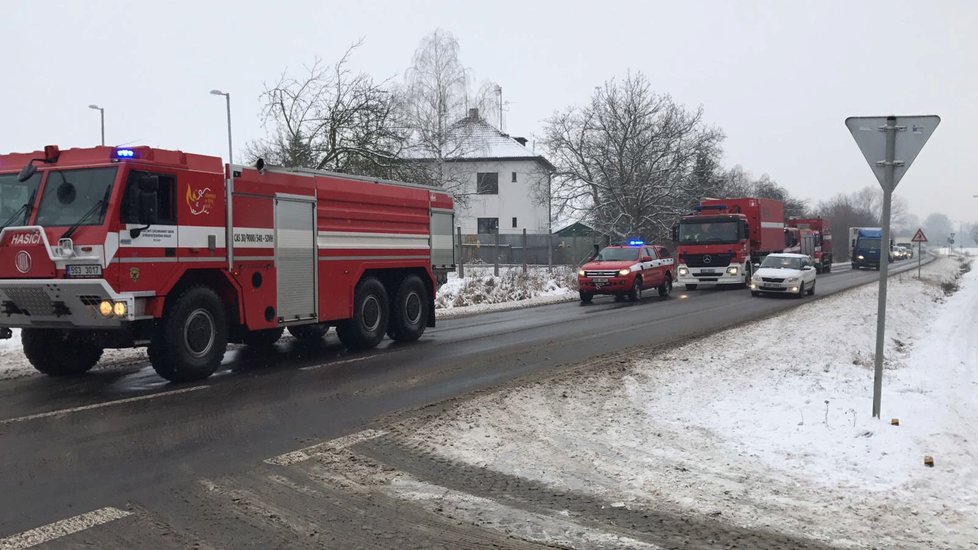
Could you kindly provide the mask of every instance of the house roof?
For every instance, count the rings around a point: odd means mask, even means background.
[[[480,117],[477,109],[470,109],[468,116],[456,122],[450,130],[450,138],[455,140],[449,148],[458,151],[448,161],[456,162],[498,160],[528,160],[540,162],[550,170],[554,170],[554,166],[544,157],[533,152],[511,136],[500,131]],[[427,151],[418,151],[414,154],[407,155],[417,160],[428,160],[433,159]]]

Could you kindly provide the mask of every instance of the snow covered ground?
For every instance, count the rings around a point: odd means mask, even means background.
[[[960,291],[948,296],[944,289],[962,271],[957,258],[939,260],[924,268],[923,280],[916,280],[916,270],[893,277],[889,286],[881,420],[871,417],[877,288],[872,284],[806,304],[783,314],[671,349],[593,362],[560,377],[480,396],[417,428],[414,442],[451,459],[602,498],[614,506],[663,510],[714,518],[740,526],[786,532],[845,547],[922,548],[978,548],[978,337],[978,287],[975,270],[962,275]],[[402,497],[421,499],[406,482]],[[924,456],[933,456],[934,467],[924,466]]]

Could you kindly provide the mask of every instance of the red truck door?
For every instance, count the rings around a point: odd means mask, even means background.
[[[658,258],[653,247],[644,247],[642,251],[643,259],[643,276],[646,288],[658,287],[663,281],[663,275],[662,260]]]

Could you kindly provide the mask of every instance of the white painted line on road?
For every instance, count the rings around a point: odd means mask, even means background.
[[[129,512],[112,507],[107,507],[62,520],[29,530],[0,540],[0,550],[19,550],[29,548],[55,540],[84,530],[133,515]]]
[[[129,403],[196,391],[209,388],[211,386],[205,385],[152,394],[99,403],[83,406],[63,409],[18,417],[0,420],[0,425],[10,424],[44,418],[66,415],[72,413]]]
[[[303,371],[308,370],[312,370],[325,367],[329,367],[346,364],[362,361],[388,354],[389,353],[383,353],[381,354],[375,354],[367,356],[357,357],[341,361],[337,361],[303,367],[299,369]]]
[[[269,464],[281,466],[290,466],[314,458],[319,455],[346,448],[359,443],[387,435],[386,431],[369,429],[337,438],[271,458],[264,461]]]

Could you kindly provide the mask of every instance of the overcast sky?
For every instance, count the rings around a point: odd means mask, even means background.
[[[52,143],[65,147],[95,145],[99,140],[99,113],[86,107],[93,102],[105,107],[108,144],[145,144],[227,157],[224,99],[207,93],[215,87],[231,93],[235,151],[262,134],[258,99],[264,82],[274,81],[285,68],[300,68],[317,57],[334,62],[354,40],[365,39],[351,66],[380,78],[402,76],[421,37],[440,27],[460,39],[462,60],[478,78],[499,82],[508,103],[504,130],[515,135],[540,136],[543,120],[555,110],[586,101],[595,85],[629,70],[644,71],[656,90],[690,106],[703,105],[707,120],[725,130],[725,165],[739,164],[756,175],[767,173],[793,194],[814,202],[868,185],[879,186],[843,123],[847,115],[938,114],[943,121],[897,189],[920,219],[937,210],[965,223],[978,221],[976,133],[978,129],[978,1],[740,1],[588,2],[326,1],[143,2],[6,0],[0,23],[0,46],[4,56],[0,103],[3,107],[0,152],[30,151]]]

